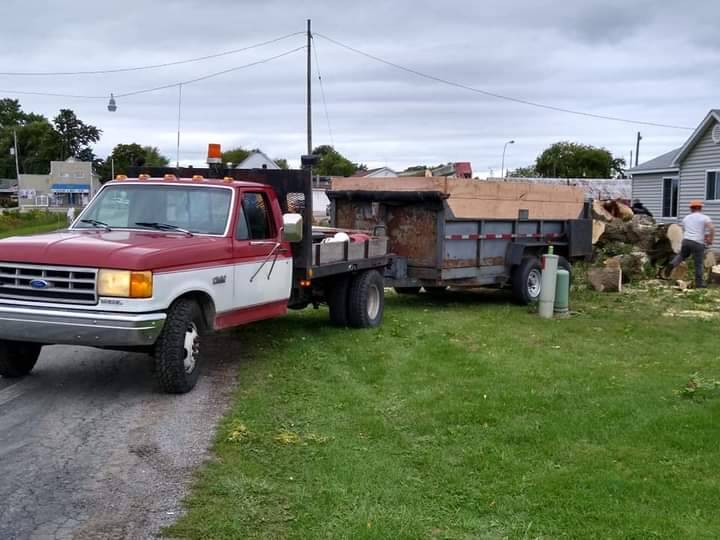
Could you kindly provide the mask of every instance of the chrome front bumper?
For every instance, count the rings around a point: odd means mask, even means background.
[[[0,304],[0,339],[35,342],[46,344],[70,344],[101,347],[117,347],[151,345],[155,343],[164,325],[166,317],[165,313],[136,314],[97,312],[87,312],[26,307],[15,307]]]

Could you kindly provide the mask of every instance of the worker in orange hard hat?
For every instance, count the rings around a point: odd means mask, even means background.
[[[672,260],[671,265],[673,269],[679,265],[692,255],[695,265],[695,284],[696,288],[705,288],[704,277],[704,257],[706,246],[713,245],[715,229],[710,217],[702,213],[703,206],[703,202],[699,200],[691,200],[689,204],[691,212],[682,220],[683,234],[683,239],[680,253]]]

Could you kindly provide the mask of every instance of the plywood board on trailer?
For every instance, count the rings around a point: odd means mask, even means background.
[[[447,196],[447,206],[454,217],[460,219],[517,219],[520,210],[528,210],[528,219],[577,219],[582,213],[585,195],[582,187],[549,184],[514,182],[502,182],[440,177],[366,178],[351,178],[333,178],[332,189],[337,191],[390,192],[438,192]]]

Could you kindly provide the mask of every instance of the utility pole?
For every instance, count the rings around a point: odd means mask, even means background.
[[[177,134],[176,157],[176,168],[179,172],[180,141],[181,123],[181,115],[182,93],[182,84],[178,84],[178,111]]]
[[[636,168],[638,166],[639,154],[639,150],[640,142],[642,139],[641,133],[638,130],[637,135],[636,145],[635,158],[635,164]]]
[[[19,163],[18,150],[17,135],[16,130],[13,130],[14,142],[14,153],[16,169],[16,178],[19,183],[19,174],[20,176]]]
[[[628,164],[629,168],[632,168],[633,166],[633,152],[634,151],[630,150],[630,159]]]
[[[312,42],[311,19],[307,19],[307,24],[307,155],[312,155],[312,107],[311,84],[311,52]]]

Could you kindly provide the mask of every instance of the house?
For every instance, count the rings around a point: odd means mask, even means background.
[[[715,109],[710,111],[682,147],[657,157],[628,171],[632,179],[632,198],[640,200],[653,214],[658,221],[673,222],[681,220],[688,211],[689,202],[693,199],[705,200],[705,212],[715,223],[720,225],[720,109]],[[714,247],[720,249],[720,235],[717,235]]]
[[[17,198],[17,180],[13,179],[0,179],[0,207],[15,205]]]
[[[267,156],[264,152],[258,150],[250,153],[249,156],[235,167],[237,169],[263,169],[278,170],[282,168],[277,163]]]
[[[441,176],[453,178],[461,178],[472,179],[472,168],[470,162],[455,162],[436,168],[431,171],[431,176]]]
[[[359,170],[351,176],[356,177],[364,177],[368,178],[373,177],[397,177],[400,175],[395,171],[388,167],[382,167],[366,170]]]
[[[98,177],[93,172],[91,162],[80,161],[70,158],[65,161],[51,161],[50,166],[50,174],[20,174],[18,181],[18,195],[20,207],[50,206],[65,207],[86,205],[93,195],[98,184]]]

